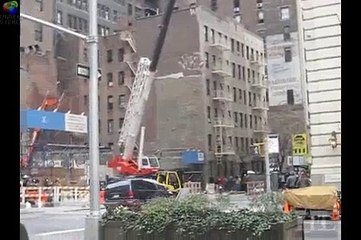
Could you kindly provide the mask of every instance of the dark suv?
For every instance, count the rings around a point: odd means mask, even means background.
[[[105,202],[104,204],[106,208],[112,208],[120,205],[134,209],[140,207],[140,205],[152,199],[159,197],[166,197],[171,196],[171,193],[167,191],[165,187],[156,181],[152,179],[138,178],[133,178],[135,179],[130,179],[118,181],[110,184],[106,186],[105,191]]]

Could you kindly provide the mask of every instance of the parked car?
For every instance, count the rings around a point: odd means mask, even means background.
[[[142,178],[136,178],[132,179],[123,180],[108,184],[105,189],[105,202],[104,204],[106,208],[113,208],[121,205],[132,209],[136,209],[146,202],[158,197],[167,197],[172,196],[172,193],[167,190],[164,186],[160,184],[156,181],[152,179]]]

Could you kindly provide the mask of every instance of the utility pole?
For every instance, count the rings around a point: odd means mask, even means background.
[[[99,177],[98,173],[99,157],[99,148],[98,103],[98,79],[97,75],[98,65],[98,58],[97,15],[97,0],[89,0],[89,36],[78,33],[52,23],[21,13],[20,12],[20,17],[49,27],[72,35],[84,40],[87,40],[89,47],[89,71],[90,75],[89,88],[89,129],[88,133],[89,139],[89,158],[90,164],[89,168],[90,184],[90,210],[89,215],[86,216],[85,225],[85,240],[99,240],[99,234],[100,209],[99,198]]]

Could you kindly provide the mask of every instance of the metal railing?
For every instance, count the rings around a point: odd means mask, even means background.
[[[89,202],[89,187],[70,187],[64,186],[66,187],[20,187],[20,203],[24,205],[28,202],[33,205],[37,205],[40,208],[44,206],[54,206],[66,202]]]

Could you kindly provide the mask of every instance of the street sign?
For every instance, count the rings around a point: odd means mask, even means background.
[[[25,110],[21,112],[21,128],[24,129],[30,128],[33,129],[41,129],[48,130],[63,131],[79,133],[87,133],[87,117],[85,116],[73,114],[66,114],[58,112],[47,111],[33,110]]]
[[[53,130],[64,131],[64,113],[55,112],[47,111],[29,110],[26,110],[21,112],[21,127],[24,128],[33,128],[38,129]]]
[[[292,136],[292,140],[293,154],[295,156],[303,156],[308,154],[308,147],[307,138],[307,134],[295,134]]]
[[[70,114],[65,114],[65,131],[79,133],[87,133],[87,117],[82,115]]]
[[[279,135],[277,134],[271,134],[269,135],[268,136],[268,151],[270,154],[274,153],[278,154],[279,152]]]
[[[77,76],[83,77],[86,78],[90,78],[90,77],[89,68],[90,70],[89,66],[84,65],[80,64],[77,64],[76,71]],[[101,69],[98,69],[98,73],[97,78],[99,79],[101,76]]]

